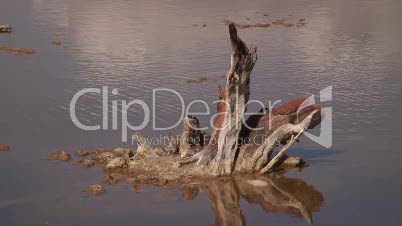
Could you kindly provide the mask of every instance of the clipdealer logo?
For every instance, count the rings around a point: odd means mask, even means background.
[[[223,113],[217,113],[212,116],[208,103],[202,100],[194,100],[186,106],[183,98],[180,93],[174,90],[166,88],[153,89],[153,94],[152,113],[148,105],[142,100],[136,99],[129,102],[126,100],[112,100],[112,130],[118,130],[118,101],[121,101],[121,126],[122,142],[127,142],[128,135],[128,131],[138,131],[144,129],[149,123],[152,114],[153,120],[152,126],[153,130],[169,130],[179,126],[183,119],[188,115],[211,115],[210,120],[210,125],[212,129],[223,129],[221,128],[214,128],[214,121],[217,116]],[[72,98],[70,102],[70,116],[73,123],[79,128],[86,131],[109,130],[109,88],[103,85],[102,89],[96,88],[88,88],[78,91]],[[162,128],[156,126],[156,94],[168,92],[175,95],[181,104],[181,115],[176,123],[171,126]],[[76,114],[76,105],[80,97],[89,93],[102,95],[102,125],[85,125],[79,120]],[[306,131],[304,133],[305,136],[323,147],[330,148],[332,145],[332,107],[321,107],[321,114],[320,132],[317,136]],[[133,126],[128,121],[128,112],[129,108],[136,105],[144,111],[144,117],[140,125]],[[255,114],[266,115],[267,110],[271,116],[275,105],[282,102],[278,100],[274,102],[270,101],[268,109],[261,101],[255,100],[249,100],[247,104],[254,103],[258,103],[264,111],[257,113],[244,113],[244,116]],[[332,101],[332,85],[320,90],[320,103],[326,103]],[[316,103],[314,94],[308,97],[299,107],[296,115],[298,117],[301,110]],[[202,104],[206,109],[202,112],[196,112],[190,111],[192,106],[196,103]],[[249,129],[258,130],[263,128],[251,128],[245,123],[246,119],[243,117],[242,123]],[[111,89],[111,95],[118,95],[118,89]],[[207,130],[207,127],[193,129]],[[238,125],[225,125],[225,127],[229,126],[240,126]],[[215,101],[211,104],[215,104],[219,101]],[[271,120],[269,124],[271,129]],[[223,103],[227,105],[228,103]]]

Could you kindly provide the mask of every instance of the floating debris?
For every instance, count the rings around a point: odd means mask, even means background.
[[[224,21],[225,25],[233,24],[239,29],[256,27],[265,28],[269,27],[272,25],[280,25],[286,27],[291,27],[298,26],[296,27],[304,26],[305,24],[305,20],[307,20],[303,18],[299,20],[296,24],[292,23],[287,23],[285,19],[280,18],[275,20],[270,24],[271,23],[265,23],[247,24],[243,24],[235,23],[231,21],[225,19]],[[264,16],[269,16],[266,14],[264,14]],[[247,20],[249,20],[248,17]]]
[[[291,27],[296,25],[289,23],[291,24],[287,23],[284,23],[283,26],[287,27]]]
[[[200,26],[205,27],[207,27],[207,24],[197,25],[199,24],[192,24],[192,26],[196,27]]]
[[[61,41],[52,41],[52,44],[58,46],[60,46],[62,44]]]
[[[85,159],[79,159],[75,161],[75,164],[78,165],[82,165]]]
[[[106,192],[104,188],[100,185],[98,184],[94,184],[96,185],[93,185],[89,187],[85,190],[86,193],[90,195],[100,195],[105,193]]]
[[[306,22],[306,19],[303,18],[299,19],[299,20],[296,24],[297,27],[304,26],[305,26]]]
[[[233,24],[238,28],[240,29],[249,28],[255,27],[266,28],[270,26],[272,26],[268,23],[264,23],[248,24],[241,24],[235,23],[231,21],[225,19],[224,21],[225,25]]]
[[[11,25],[0,25],[0,32],[9,33],[13,30],[12,29]]]
[[[48,160],[55,161],[59,161],[63,162],[71,160],[70,159],[70,155],[64,151],[60,151],[56,153],[52,153],[48,155]]]
[[[84,157],[89,155],[89,152],[84,150],[78,150],[77,151],[76,150],[74,154],[75,156]]]
[[[197,79],[192,80],[188,80],[187,83],[201,83],[209,80],[209,78],[205,76],[201,77]]]
[[[31,54],[35,54],[36,52],[35,50],[29,49],[23,49],[17,48],[17,49],[1,46],[0,47],[0,51],[4,51],[9,53],[11,54],[18,55]]]
[[[10,151],[11,149],[10,145],[0,145],[0,151]]]
[[[285,23],[285,19],[277,19],[271,23],[273,24],[271,25],[283,25]]]

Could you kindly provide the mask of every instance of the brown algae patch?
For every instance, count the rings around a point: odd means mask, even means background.
[[[106,191],[101,185],[97,184],[93,185],[92,185],[85,190],[86,193],[90,195],[100,195],[105,193]]]
[[[60,46],[62,44],[61,41],[52,41],[52,44],[56,46]]]
[[[262,28],[266,28],[271,26],[272,25],[268,23],[264,23],[248,24],[243,24],[235,23],[231,21],[225,19],[224,22],[225,25],[233,24],[238,28],[240,29],[249,28],[257,27]]]
[[[84,157],[89,155],[89,152],[84,150],[79,150],[75,151],[74,155],[80,157]]]
[[[196,84],[202,83],[209,80],[210,79],[206,76],[202,76],[204,77],[201,77],[197,79],[192,79],[187,81],[187,83],[198,83]]]
[[[242,29],[247,28],[265,28],[269,27],[273,25],[278,26],[291,27],[298,26],[296,27],[305,26],[306,24],[306,20],[305,18],[301,18],[295,23],[297,24],[285,22],[287,21],[286,20],[282,18],[280,18],[275,20],[270,23],[264,23],[246,24],[242,24],[233,22],[225,19],[224,22],[225,25],[234,24],[236,28]]]
[[[272,22],[272,25],[283,25],[285,23],[285,19],[279,18],[281,19],[277,19]]]
[[[0,151],[10,151],[11,149],[10,145],[0,145]]]
[[[304,18],[300,18],[296,24],[297,27],[304,26],[306,25],[306,19]]]
[[[28,55],[38,53],[34,50],[30,49],[12,48],[7,47],[3,46],[0,46],[0,51],[4,51],[11,54],[18,55]]]
[[[54,161],[58,161],[62,162],[69,161],[71,157],[70,156],[69,154],[64,151],[60,151],[58,152],[49,154],[48,156],[48,160]]]

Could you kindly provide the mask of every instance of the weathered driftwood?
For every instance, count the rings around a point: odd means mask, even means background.
[[[249,99],[250,89],[250,74],[256,62],[257,58],[256,48],[248,48],[244,42],[238,37],[236,28],[234,24],[229,24],[229,31],[232,48],[231,61],[231,66],[225,77],[226,79],[226,86],[224,91],[219,86],[219,95],[220,101],[217,106],[218,115],[214,122],[214,127],[209,145],[199,155],[195,156],[198,160],[197,165],[201,174],[214,175],[223,175],[232,173],[235,165],[235,160],[238,147],[238,140],[242,125],[244,114],[246,110],[246,105]]]
[[[188,116],[183,119],[183,130],[181,140],[177,139],[171,133],[166,136],[168,142],[164,141],[163,147],[154,149],[150,147],[145,138],[137,131],[133,136],[133,141],[137,142],[138,148],[134,156],[124,160],[113,152],[102,154],[114,158],[106,160],[112,162],[106,168],[123,168],[127,165],[130,171],[140,172],[167,180],[186,178],[196,176],[213,176],[230,175],[236,173],[257,173],[262,174],[283,167],[301,167],[306,165],[301,158],[285,156],[286,152],[302,134],[306,130],[319,124],[321,119],[321,113],[319,104],[300,109],[305,99],[299,99],[283,105],[271,111],[267,111],[264,115],[258,114],[250,116],[245,123],[243,118],[246,111],[250,93],[250,74],[257,60],[256,48],[248,48],[244,42],[238,37],[235,25],[229,24],[229,31],[232,46],[231,65],[226,75],[226,88],[218,88],[219,101],[217,105],[218,116],[214,119],[214,127],[210,139],[204,131],[199,131],[200,123],[196,117]],[[274,155],[275,148],[281,144],[285,146]],[[246,140],[246,138],[254,142],[239,142],[239,140]],[[255,142],[256,137],[261,138],[261,143]]]
[[[199,120],[195,117],[189,115],[189,116],[183,118],[183,132],[181,138],[180,146],[179,149],[180,155],[182,158],[191,156],[200,151],[203,145],[201,142],[202,140],[201,131],[199,130],[200,126]]]
[[[243,119],[250,92],[250,74],[257,59],[256,48],[248,48],[244,42],[238,37],[236,27],[230,23],[229,32],[232,46],[231,65],[226,76],[226,86],[223,90],[220,86],[218,92],[220,101],[217,105],[218,116],[214,119],[214,127],[210,137],[203,131],[199,131],[199,121],[195,117],[189,116],[183,119],[183,131],[181,141],[174,134],[168,134],[162,148],[152,148],[141,134],[137,132],[132,136],[138,147],[134,154],[129,150],[99,151],[94,158],[96,164],[110,170],[118,169],[133,176],[149,178],[155,178],[157,184],[161,181],[178,181],[196,177],[202,177],[228,175],[245,173],[250,174],[257,173],[261,174],[285,167],[301,167],[306,164],[301,158],[286,156],[286,152],[302,134],[306,130],[312,128],[320,123],[321,119],[320,105],[316,104],[300,109],[305,99],[299,99],[283,105],[262,115],[258,114],[250,116],[245,123]],[[256,137],[261,139],[262,143],[254,142],[238,142],[246,139],[255,141]],[[285,145],[275,154],[275,148],[281,145]]]
[[[76,163],[85,167],[100,166],[105,173],[104,182],[114,185],[122,180],[132,184],[135,192],[140,192],[140,184],[148,184],[170,188],[178,188],[182,190],[184,199],[193,200],[200,190],[206,193],[210,199],[212,208],[216,216],[216,225],[245,225],[245,220],[239,204],[240,197],[251,203],[255,203],[261,206],[265,211],[284,213],[304,217],[308,223],[312,222],[311,212],[318,210],[323,200],[321,193],[310,186],[296,179],[288,179],[275,175],[268,175],[264,173],[284,167],[302,167],[306,163],[299,157],[291,157],[286,155],[286,151],[298,140],[303,132],[314,127],[321,122],[321,113],[319,104],[299,109],[305,99],[299,99],[283,105],[264,114],[256,114],[251,116],[243,123],[243,116],[247,109],[246,105],[250,95],[250,74],[257,59],[256,48],[248,48],[245,44],[237,35],[236,27],[231,23],[229,30],[232,46],[231,65],[226,77],[226,87],[218,90],[220,102],[216,105],[219,115],[214,119],[214,128],[210,137],[203,131],[199,131],[199,121],[195,117],[189,116],[183,120],[183,131],[181,141],[173,134],[166,134],[162,148],[152,148],[144,137],[137,131],[133,136],[133,141],[138,147],[136,152],[126,149],[119,148],[112,150],[96,150]],[[246,138],[255,141],[256,136],[264,142],[246,142]],[[275,154],[275,148],[283,144],[281,149]],[[64,153],[57,153],[50,156],[57,157]]]
[[[305,99],[300,99],[284,105],[263,116],[251,116],[246,122],[248,129],[243,124],[243,117],[246,110],[246,104],[249,98],[250,90],[250,74],[256,62],[257,58],[256,48],[248,48],[242,40],[238,37],[235,25],[229,24],[229,32],[232,45],[231,66],[226,76],[226,89],[219,88],[218,93],[220,101],[217,106],[218,115],[214,122],[214,129],[212,133],[212,138],[208,146],[204,148],[201,152],[182,162],[179,165],[191,164],[196,162],[195,170],[197,174],[218,176],[232,174],[235,172],[244,173],[253,173],[258,172],[263,173],[274,169],[278,164],[286,152],[296,140],[291,140],[290,144],[286,146],[272,158],[272,154],[275,148],[280,144],[284,144],[296,134],[298,139],[303,131],[320,123],[320,105],[316,104],[299,110],[299,108]],[[249,144],[238,143],[240,139],[248,138],[250,140],[255,140],[259,135],[264,143],[260,144],[253,143]],[[300,166],[301,161],[298,161],[296,166]],[[253,130],[253,128],[261,128],[261,130]],[[287,165],[292,164],[288,160]],[[264,168],[263,172],[260,171]]]
[[[257,58],[256,48],[248,49],[245,43],[238,37],[236,28],[233,24],[229,24],[229,31],[232,47],[231,62],[231,66],[226,76],[226,89],[224,92],[224,99],[226,102],[219,103],[222,105],[224,104],[228,106],[221,109],[218,113],[223,116],[222,122],[218,127],[214,129],[215,136],[211,142],[217,142],[216,154],[214,159],[210,163],[210,173],[214,175],[231,174],[234,168],[236,153],[238,149],[238,140],[243,120],[243,117],[246,110],[246,105],[249,99],[250,89],[250,74],[256,62]]]
[[[310,124],[314,115],[316,114],[317,110],[316,110],[311,113],[300,123],[295,125],[288,123],[281,126],[265,137],[263,144],[256,149],[252,149],[254,153],[245,154],[243,151],[239,156],[238,166],[236,170],[241,172],[250,171],[255,172],[264,173],[272,169],[279,161],[294,142]],[[272,159],[272,154],[275,148],[280,144],[285,142],[290,138],[290,142],[284,146]],[[264,170],[263,172],[261,170],[264,166]],[[294,139],[294,134],[297,134],[295,138]]]
[[[299,133],[296,136],[292,135],[290,142],[283,146],[281,150],[276,154],[274,158],[272,158],[266,166],[262,169],[261,169],[259,173],[262,174],[272,170],[274,167],[280,160],[284,155],[285,153],[294,143],[300,136],[305,130],[305,126],[304,129],[302,126],[304,125],[297,125],[300,127],[295,129],[299,129]],[[288,128],[283,128],[283,130],[291,130]],[[296,131],[293,128],[290,133]],[[263,149],[267,149],[266,147]],[[316,112],[312,113],[313,114]],[[273,151],[268,151],[271,152]]]

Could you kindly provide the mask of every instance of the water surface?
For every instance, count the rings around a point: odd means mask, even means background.
[[[291,150],[291,154],[301,156],[311,165],[301,172],[288,172],[285,177],[310,187],[322,195],[322,200],[311,210],[314,225],[400,225],[401,201],[400,166],[401,130],[402,48],[401,1],[365,1],[361,0],[291,1],[268,0],[234,1],[196,1],[56,0],[1,0],[0,5],[0,24],[13,24],[13,34],[0,34],[0,46],[35,49],[37,54],[26,56],[15,56],[0,51],[0,144],[10,144],[14,151],[0,154],[0,225],[146,225],[211,225],[219,223],[207,192],[201,192],[191,201],[186,201],[179,190],[165,190],[145,186],[136,194],[130,185],[106,186],[107,196],[89,197],[82,192],[88,185],[99,182],[103,177],[98,170],[75,167],[73,163],[61,164],[46,161],[47,154],[56,150],[72,151],[79,149],[130,147],[129,143],[121,143],[121,128],[114,130],[85,132],[74,126],[70,119],[69,103],[75,93],[84,88],[117,88],[120,93],[109,100],[142,100],[152,106],[152,89],[164,87],[177,90],[187,103],[199,98],[206,101],[214,109],[212,101],[216,100],[217,88],[230,64],[230,45],[226,26],[222,22],[225,18],[239,23],[270,22],[281,17],[295,23],[299,18],[307,18],[307,26],[298,28],[271,27],[266,29],[256,28],[238,30],[245,43],[258,45],[258,60],[251,78],[251,97],[267,104],[269,100],[286,102],[299,97],[315,94],[327,86],[333,85],[333,101],[325,105],[333,107],[333,147],[327,149],[304,138],[301,143]],[[239,195],[239,202],[246,225],[305,225],[309,222],[294,209],[267,208]],[[158,95],[155,123],[160,127],[172,125],[172,121],[180,116],[180,104],[173,95]],[[90,95],[78,101],[77,114],[82,122],[95,125],[102,121],[102,100],[100,95]],[[142,121],[143,115],[141,109],[133,108],[129,115],[131,124]],[[214,78],[202,84],[188,84],[187,80],[203,76]],[[148,137],[160,135],[149,126],[141,132]],[[177,199],[160,200],[165,193]],[[51,45],[54,40],[61,40],[62,46]],[[217,185],[217,191],[233,184]],[[203,125],[207,124],[209,118],[200,118]],[[251,106],[249,111],[258,110],[259,106]],[[270,200],[268,191],[264,197]],[[179,126],[172,131],[181,131]]]

